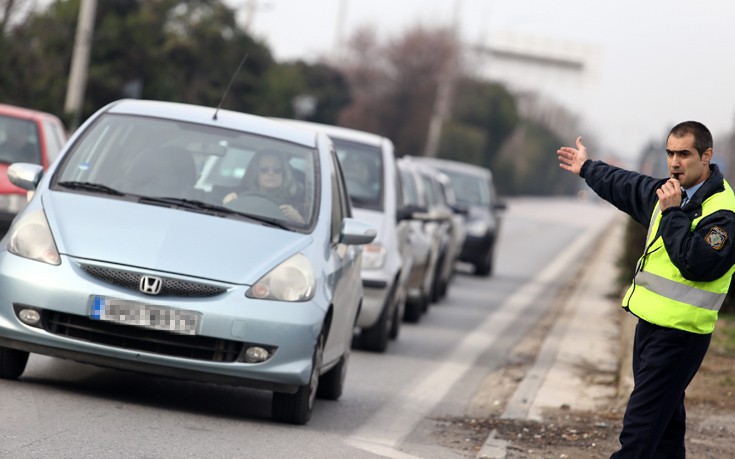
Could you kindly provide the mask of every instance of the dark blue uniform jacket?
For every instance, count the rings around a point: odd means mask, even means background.
[[[667,251],[673,263],[686,279],[693,281],[712,281],[726,273],[735,262],[735,214],[732,209],[723,209],[710,214],[699,222],[694,231],[690,231],[692,221],[702,215],[702,202],[711,195],[724,190],[724,178],[717,165],[710,165],[710,176],[683,207],[668,208],[663,213],[659,231]],[[647,228],[650,226],[653,209],[658,203],[656,192],[668,179],[658,179],[609,165],[603,162],[588,160],[583,165],[580,175],[597,194]],[[708,243],[705,238],[716,225],[727,236],[724,246],[718,250]]]

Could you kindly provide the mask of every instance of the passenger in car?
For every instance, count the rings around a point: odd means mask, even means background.
[[[259,152],[250,160],[240,187],[235,191],[225,196],[223,200],[224,205],[238,198],[239,194],[254,194],[263,196],[278,204],[280,209],[286,217],[300,223],[304,223],[304,218],[297,208],[301,207],[299,204],[303,198],[304,192],[303,188],[294,177],[294,173],[287,161],[285,155],[275,149],[264,149]]]

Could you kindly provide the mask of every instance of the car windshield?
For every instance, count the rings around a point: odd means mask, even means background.
[[[490,191],[487,179],[480,176],[460,173],[445,170],[444,173],[449,177],[454,194],[456,199],[459,204],[466,205],[481,206],[486,207],[490,205]]]
[[[39,136],[38,129],[35,123],[29,120],[0,115],[0,162],[8,163],[23,162],[37,164],[42,164],[41,161]]]
[[[353,207],[383,211],[383,177],[382,173],[383,167],[382,153],[379,147],[333,138],[340,164],[345,176],[348,191]]]
[[[238,218],[244,216],[280,227],[310,228],[316,216],[316,201],[318,194],[318,164],[315,150],[281,140],[243,132],[171,120],[127,115],[106,114],[98,119],[66,156],[53,180],[53,190],[93,193],[112,199],[126,199],[150,205],[156,205]]]

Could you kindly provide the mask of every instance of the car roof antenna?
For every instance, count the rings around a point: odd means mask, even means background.
[[[216,109],[212,119],[215,121],[217,120],[217,114],[222,105],[223,102],[235,78],[238,74],[248,56],[246,52],[236,70],[233,75]]]

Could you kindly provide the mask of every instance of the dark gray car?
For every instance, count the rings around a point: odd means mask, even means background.
[[[457,161],[433,158],[417,157],[416,160],[429,164],[444,173],[449,177],[458,205],[466,214],[466,233],[459,260],[474,265],[476,275],[487,276],[492,274],[494,262],[494,253],[495,243],[500,230],[502,210],[506,208],[505,203],[499,199],[494,185],[491,171],[486,168]]]

